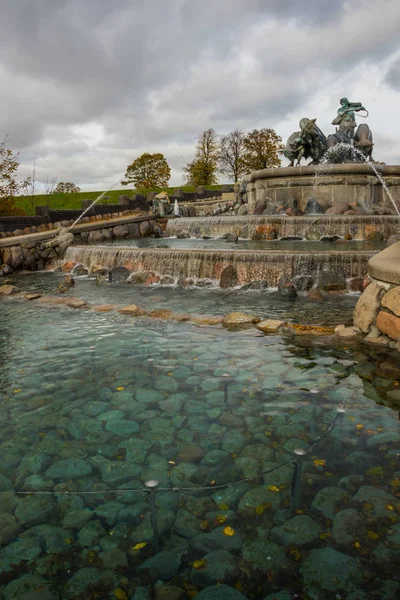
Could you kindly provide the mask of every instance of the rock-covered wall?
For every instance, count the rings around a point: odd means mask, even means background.
[[[400,286],[387,283],[377,280],[372,280],[360,297],[354,311],[354,335],[358,336],[362,335],[365,342],[379,346],[394,348],[400,353]]]
[[[47,264],[62,256],[52,244],[42,242],[44,240],[36,241],[27,237],[27,239],[16,245],[3,247],[0,247],[0,276],[11,274],[15,271],[25,270],[34,271],[45,269]],[[154,220],[148,219],[125,224],[118,224],[113,227],[101,227],[101,223],[99,223],[99,229],[95,229],[90,231],[84,231],[74,234],[74,244],[99,244],[103,242],[126,238],[135,239],[153,236],[154,237],[162,237],[163,231],[159,224]],[[93,221],[92,218],[81,219],[87,222]],[[61,223],[59,227],[64,227]]]

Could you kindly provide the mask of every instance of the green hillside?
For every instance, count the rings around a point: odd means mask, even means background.
[[[34,206],[48,205],[51,209],[78,209],[82,208],[82,201],[87,200],[93,201],[103,192],[99,191],[92,192],[66,193],[46,195],[35,195],[34,198],[23,196],[17,198],[15,204],[26,212],[27,215],[34,215],[35,211]],[[172,188],[163,188],[137,189],[125,188],[106,191],[105,198],[101,199],[100,203],[117,203],[119,196],[123,194],[130,196],[139,193],[145,195],[151,191],[160,192],[165,190],[172,195],[177,186]],[[180,186],[181,189],[187,192],[192,192],[196,190],[193,186]],[[222,185],[215,185],[213,186],[206,186],[206,189],[210,189],[217,190],[221,189]]]

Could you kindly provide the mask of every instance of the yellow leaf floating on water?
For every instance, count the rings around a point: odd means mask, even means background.
[[[232,527],[228,526],[223,529],[223,531],[224,535],[229,536],[233,536],[235,534],[235,530]]]
[[[356,428],[360,430],[364,428],[364,425],[362,424],[356,424]]]
[[[361,544],[357,541],[356,540],[353,544],[353,547],[357,549],[360,549],[361,548]]]
[[[145,547],[148,544],[145,542],[140,543],[136,544],[133,548],[133,550],[139,550]]]
[[[229,510],[229,506],[228,505],[224,503],[225,504],[220,504],[219,507],[220,510]]]
[[[128,597],[124,590],[123,590],[120,588],[116,588],[116,589],[114,592],[115,597],[119,600],[128,600]]]
[[[12,392],[15,394],[19,394],[18,393],[22,392],[22,389],[16,389]]]
[[[125,388],[123,386],[119,386],[117,389],[117,391],[123,391]]]
[[[314,465],[317,466],[324,466],[322,467],[326,466],[326,460],[320,459],[315,459],[314,461]]]
[[[72,542],[73,541],[69,538],[65,538],[65,540],[64,540],[67,545],[70,545]]]
[[[391,505],[386,505],[386,506],[385,508],[391,511],[395,510],[393,509],[395,508]]]
[[[272,492],[280,492],[280,489],[276,486],[270,485],[269,487],[268,485],[268,490]]]
[[[193,568],[196,569],[200,569],[204,567],[207,563],[207,559],[200,559],[202,560],[197,560],[192,563]]]
[[[375,532],[370,530],[370,531],[367,532],[367,534],[370,539],[375,541],[379,539],[380,538],[379,534],[375,533]]]
[[[217,515],[216,519],[215,519],[218,524],[222,524],[227,520],[227,516],[223,515]]]

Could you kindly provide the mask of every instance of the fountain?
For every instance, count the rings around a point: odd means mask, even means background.
[[[64,259],[71,263],[82,263],[87,268],[105,267],[111,269],[122,265],[134,273],[147,272],[154,273],[157,281],[166,275],[178,284],[189,279],[194,283],[206,280],[218,285],[224,269],[230,266],[235,270],[235,285],[245,285],[264,279],[272,289],[276,287],[282,274],[291,278],[312,274],[316,277],[321,271],[340,272],[348,281],[366,276],[368,262],[389,238],[399,233],[400,177],[400,166],[387,166],[372,161],[373,144],[371,131],[365,123],[356,128],[355,113],[366,111],[361,103],[350,102],[344,97],[333,124],[337,126],[336,133],[326,136],[316,124],[316,119],[301,119],[299,131],[291,135],[283,152],[291,161],[291,166],[253,172],[237,187],[235,207],[246,205],[247,215],[224,214],[210,217],[181,217],[168,220],[165,235],[171,237],[210,238],[201,248],[189,241],[184,250],[170,241],[168,248],[120,246],[73,246],[68,249]],[[223,248],[212,239],[225,237],[231,234],[245,240],[258,240],[261,244],[253,249],[243,246],[240,241],[236,248],[230,247]],[[331,246],[319,249],[309,243],[331,240]],[[299,240],[289,250],[280,240]],[[368,245],[360,249],[353,241],[368,241]],[[301,166],[301,160],[312,158],[309,166]],[[180,214],[175,206],[175,216]],[[263,247],[263,240],[270,242]]]
[[[171,236],[186,231],[193,239],[116,240],[108,245],[74,244],[67,249],[63,261],[82,263],[91,271],[117,268],[121,278],[115,285],[98,286],[77,269],[76,287],[86,300],[47,295],[55,289],[56,274],[40,273],[18,275],[19,286],[26,282],[35,293],[18,292],[12,285],[1,286],[0,353],[0,593],[6,600],[52,598],[186,598],[211,599],[336,598],[380,600],[399,597],[400,586],[395,567],[400,561],[399,446],[400,367],[392,348],[400,349],[400,274],[397,269],[382,286],[376,282],[365,288],[373,307],[356,315],[360,330],[386,328],[389,340],[379,349],[332,339],[333,326],[351,320],[354,298],[326,298],[321,310],[301,297],[292,302],[275,294],[181,290],[170,285],[187,281],[216,283],[228,268],[234,286],[268,282],[270,288],[282,283],[281,274],[327,283],[335,294],[349,277],[363,278],[371,255],[379,276],[383,269],[377,259],[397,244],[376,255],[377,245],[398,230],[395,167],[375,166],[388,189],[371,176],[370,166],[357,162],[290,167],[290,182],[300,182],[326,212],[301,215],[309,200],[293,202],[292,191],[302,187],[287,183],[285,167],[272,176],[252,174],[240,192],[256,210],[260,198],[252,200],[252,185],[259,195],[271,182],[279,198],[278,213],[170,219],[166,230]],[[163,275],[171,287],[161,290],[118,284],[136,272]],[[226,319],[196,320],[196,316],[244,309],[255,314],[241,330]],[[340,200],[324,198],[323,188],[341,189],[340,203],[356,202],[348,214],[331,214]],[[327,324],[322,339],[300,338],[301,323]],[[299,148],[298,159],[323,160],[321,131],[315,146]],[[341,149],[353,122],[340,117],[337,150]],[[305,139],[315,130],[315,120],[303,122]],[[370,186],[375,190],[368,203],[360,191]],[[340,116],[359,104],[346,102]],[[214,239],[232,232],[231,240]]]

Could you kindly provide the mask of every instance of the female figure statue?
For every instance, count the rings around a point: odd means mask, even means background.
[[[351,102],[346,98],[342,98],[340,101],[341,106],[337,112],[337,117],[331,123],[338,126],[336,131],[346,135],[351,143],[354,139],[354,132],[356,125],[355,116],[355,112],[362,111],[366,110],[360,102]]]

